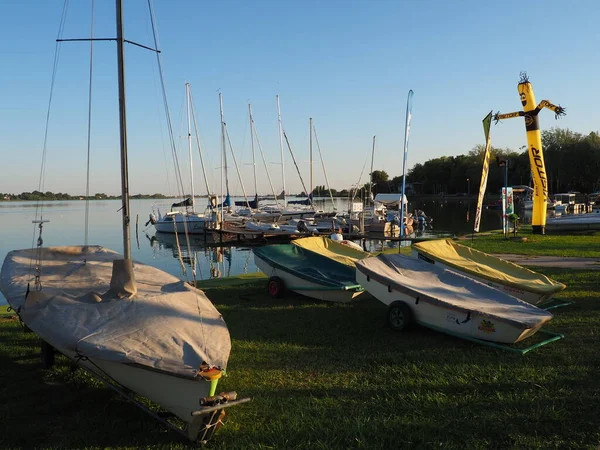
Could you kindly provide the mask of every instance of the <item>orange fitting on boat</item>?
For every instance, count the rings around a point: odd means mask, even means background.
[[[205,379],[209,381],[217,380],[222,377],[222,371],[216,368],[211,368],[207,369],[204,369],[198,372],[198,375]]]

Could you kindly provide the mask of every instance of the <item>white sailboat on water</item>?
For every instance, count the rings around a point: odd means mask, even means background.
[[[307,191],[301,176],[290,146],[288,138],[284,130],[282,122],[279,95],[276,95],[276,99],[278,120],[279,142],[281,157],[283,191],[283,207],[280,211],[281,215],[280,221],[286,221],[292,219],[301,219],[311,217],[313,217],[315,212],[311,200],[308,202],[309,206],[302,208],[288,206],[293,203],[288,202],[285,181],[285,164],[283,140],[285,138],[286,143],[292,157],[301,182],[304,187],[304,191]]]
[[[264,155],[253,117],[251,104],[248,104],[249,119],[250,137],[252,156],[252,160],[254,179],[254,189],[255,193],[254,200],[250,201],[234,202],[238,206],[243,206],[244,208],[236,210],[236,214],[248,217],[251,221],[267,222],[272,223],[278,221],[280,216],[277,197]],[[264,211],[260,209],[259,204],[257,181],[256,161],[255,152],[255,139],[258,146],[264,166],[266,175],[268,180],[275,203],[277,207],[275,212]]]
[[[123,255],[97,245],[75,245],[59,247],[44,247],[41,233],[45,220],[34,221],[40,230],[37,247],[9,252],[3,264],[0,275],[0,289],[26,326],[42,338],[47,357],[52,348],[66,356],[159,420],[193,440],[205,440],[211,437],[224,414],[223,408],[243,402],[248,399],[235,400],[236,393],[215,394],[218,380],[226,367],[231,345],[228,329],[221,315],[201,291],[167,273],[133,260],[131,256],[126,113],[122,0],[116,0],[116,7],[122,201]],[[131,392],[143,396],[158,404],[185,423],[183,430],[161,418],[135,399]]]
[[[185,84],[187,112],[187,134],[189,161],[191,192],[191,196],[181,202],[172,204],[172,208],[186,208],[173,210],[161,215],[159,211],[157,218],[154,214],[150,215],[149,223],[152,223],[157,232],[167,233],[192,234],[201,234],[205,236],[212,236],[212,231],[216,229],[221,225],[216,210],[212,209],[216,207],[216,197],[211,195],[198,138],[197,128],[193,111],[191,88],[189,83]],[[195,209],[196,202],[195,197],[191,125],[193,115],[194,119],[194,125],[206,188],[207,195],[212,204],[208,206],[205,212],[197,212]]]

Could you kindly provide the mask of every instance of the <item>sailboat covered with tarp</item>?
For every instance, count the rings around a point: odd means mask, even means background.
[[[224,417],[224,408],[248,400],[237,398],[235,392],[216,394],[217,383],[226,368],[231,347],[229,332],[221,315],[204,293],[190,284],[160,270],[133,260],[131,250],[127,155],[126,112],[123,51],[124,47],[122,1],[117,0],[117,31],[121,170],[123,255],[103,247],[87,243],[87,219],[84,245],[44,247],[41,230],[48,221],[36,213],[35,227],[40,227],[36,247],[8,252],[0,273],[0,289],[23,323],[42,339],[42,361],[48,366],[52,364],[55,351],[63,354],[153,417],[193,440],[205,441],[211,437]],[[145,397],[166,410],[159,415],[136,396]],[[178,422],[167,420],[162,417],[176,417]]]
[[[139,262],[128,264],[119,253],[99,246],[68,246],[18,250],[8,253],[2,266],[0,288],[13,309],[17,312],[24,323],[44,340],[62,353],[86,363],[118,378],[121,384],[136,392],[140,391],[138,383],[146,378],[161,378],[160,374],[181,377],[181,385],[187,379],[201,387],[203,378],[209,381],[203,389],[195,390],[208,396],[210,389],[210,378],[217,379],[226,366],[231,346],[227,327],[221,315],[201,291],[167,273]],[[151,384],[142,386],[143,390],[152,389]],[[144,396],[155,397],[151,392],[143,392]],[[173,393],[162,392],[165,399]],[[41,273],[31,272],[32,265]],[[130,371],[130,376],[120,376]]]
[[[428,264],[421,260],[398,254],[392,255],[381,255],[359,261],[356,265],[357,279],[368,292],[388,306],[387,322],[392,328],[401,331],[413,321],[440,331],[466,338],[509,344],[515,343],[533,335],[553,317],[551,313],[470,278],[450,270]]]

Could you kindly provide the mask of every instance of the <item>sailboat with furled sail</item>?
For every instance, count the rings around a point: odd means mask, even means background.
[[[200,234],[206,237],[213,236],[211,232],[220,226],[220,222],[216,208],[216,196],[211,195],[201,150],[199,144],[198,133],[195,118],[193,111],[191,87],[189,83],[185,83],[185,87],[187,111],[187,133],[190,177],[191,189],[191,196],[180,202],[172,203],[171,210],[163,215],[158,212],[158,218],[154,213],[150,215],[148,223],[152,224],[157,232],[165,233],[186,234]],[[195,207],[196,201],[195,197],[193,159],[192,150],[192,137],[191,128],[192,116],[193,118],[194,126],[207,195],[211,203],[207,207],[205,212],[196,212]],[[178,169],[175,174],[179,174]],[[174,208],[184,208],[182,209],[172,209]]]
[[[216,394],[217,383],[226,367],[231,347],[229,332],[222,317],[203,292],[171,275],[131,259],[130,224],[124,56],[122,0],[116,0],[116,8],[121,168],[123,255],[103,247],[94,245],[75,245],[60,247],[44,247],[41,232],[45,222],[42,217],[34,222],[39,229],[39,237],[34,248],[12,251],[6,257],[0,273],[0,289],[26,326],[38,335],[44,343],[42,356],[50,363],[51,349],[56,349],[154,417],[193,440],[205,441],[210,438],[221,422],[225,408],[249,400],[237,399],[235,392]],[[185,423],[183,429],[147,408],[132,393],[145,397]],[[150,6],[150,14],[154,25],[153,11]]]

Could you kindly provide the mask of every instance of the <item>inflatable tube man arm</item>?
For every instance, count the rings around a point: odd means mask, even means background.
[[[557,119],[561,116],[567,115],[566,114],[566,108],[563,107],[559,105],[557,106],[553,104],[546,100],[542,100],[536,108],[535,111],[536,114],[544,108],[544,107],[551,110],[555,113],[555,119]]]
[[[499,111],[492,117],[496,125],[500,120],[518,117],[521,117],[525,115],[525,112],[523,111],[514,112],[510,113],[502,114],[501,115]]]
[[[562,116],[566,115],[566,108],[559,105],[557,106],[553,104],[546,100],[542,100],[536,108],[532,111],[524,112],[526,111],[521,111],[503,114],[501,114],[498,112],[492,117],[496,124],[501,120],[518,117],[522,117],[528,114],[535,116],[544,108],[552,110],[555,114],[555,120]]]

